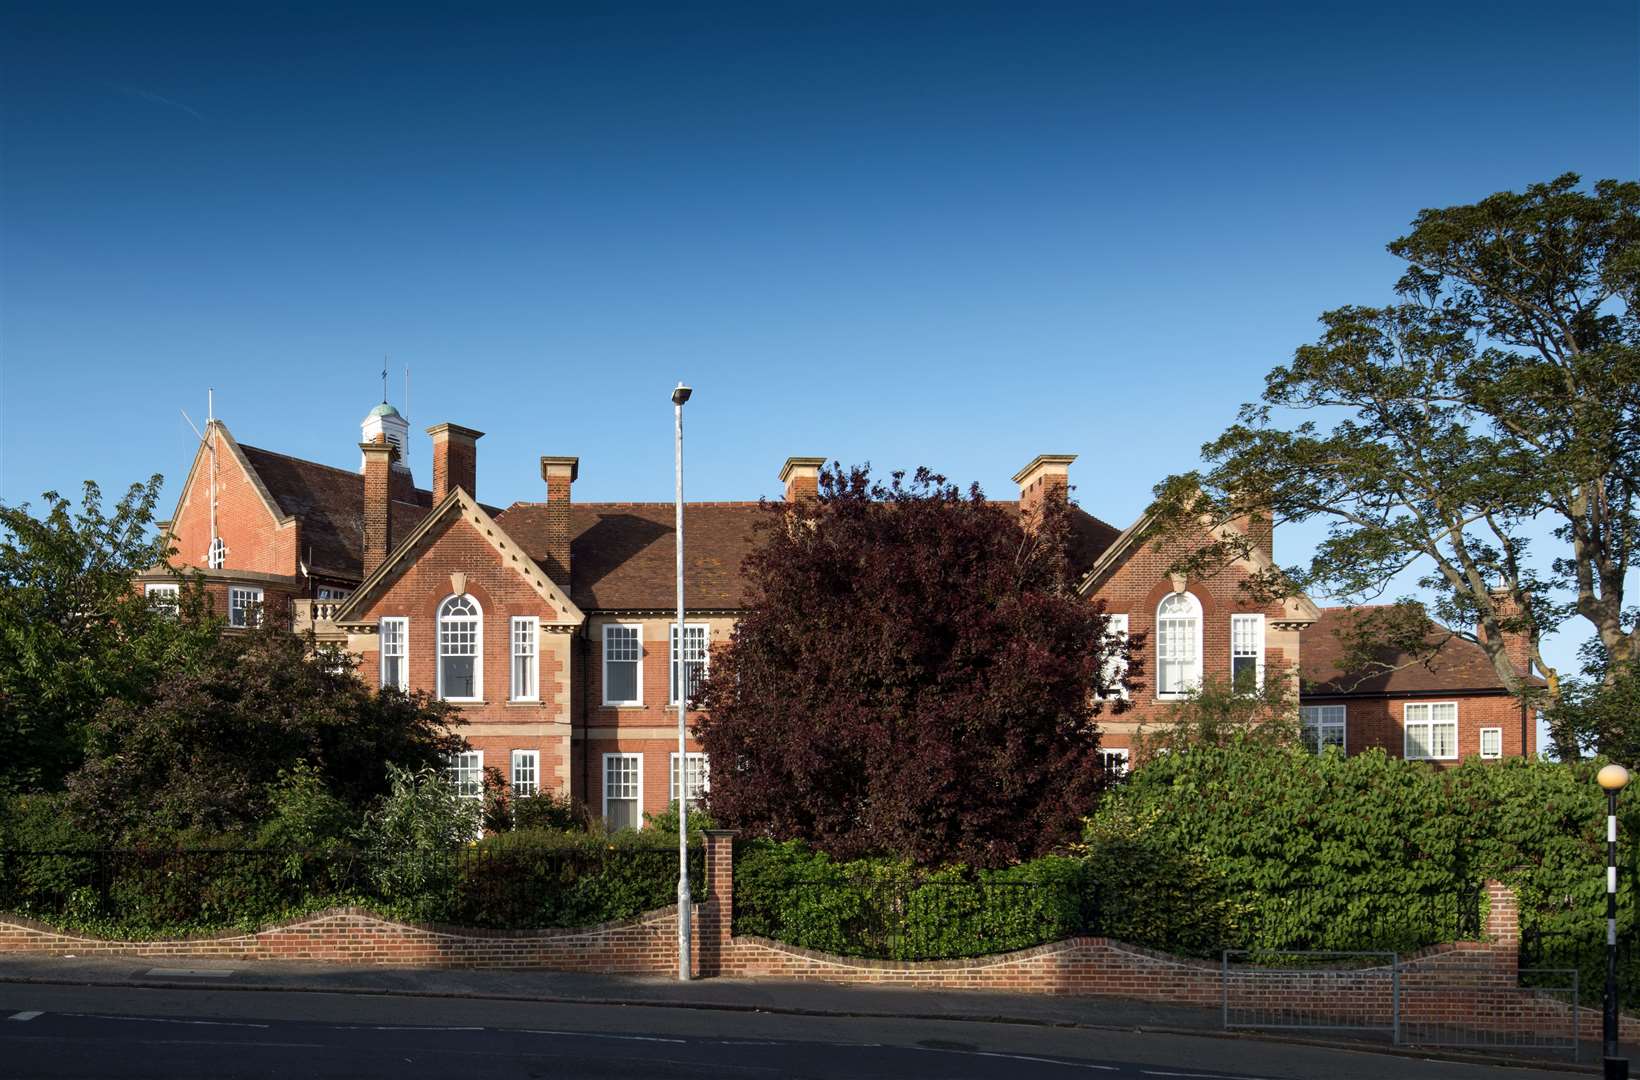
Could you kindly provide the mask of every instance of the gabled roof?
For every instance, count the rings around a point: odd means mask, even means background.
[[[465,520],[490,544],[505,564],[519,574],[558,614],[555,621],[562,624],[579,625],[585,621],[585,615],[547,574],[493,518],[461,488],[457,487],[436,507],[432,508],[415,528],[399,542],[381,565],[361,582],[359,586],[338,608],[333,620],[340,625],[356,624],[356,613],[369,607],[421,553],[438,527]]]
[[[1303,633],[1300,668],[1304,696],[1385,696],[1399,694],[1504,693],[1508,692],[1480,644],[1457,637],[1445,627],[1434,625],[1427,640],[1430,645],[1440,644],[1438,650],[1427,660],[1390,647],[1374,651],[1369,671],[1343,671],[1351,612],[1373,610],[1374,604],[1356,608],[1335,606],[1321,609],[1318,621]],[[1546,685],[1539,676],[1525,676],[1528,685]]]
[[[364,490],[363,474],[245,445],[242,456],[281,514],[301,521],[303,550],[299,554],[316,574],[357,580],[362,566]],[[395,500],[390,503],[391,527],[395,544],[425,518],[432,504],[431,492],[416,488],[414,503]]]
[[[173,523],[180,515],[181,503],[191,489],[196,474],[203,465],[210,460],[210,437],[216,435],[216,448],[238,463],[276,525],[287,525],[294,517],[281,508],[250,461],[246,451],[252,449],[243,447],[235,440],[225,423],[219,420],[213,420],[208,423],[206,436],[201,440],[179,491],[177,510],[172,516]]]
[[[1105,548],[1083,578],[1077,589],[1082,596],[1091,595],[1122,563],[1131,552],[1147,537],[1156,517],[1154,509],[1148,509]],[[1297,625],[1312,624],[1320,617],[1321,609],[1306,595],[1300,593],[1283,599],[1283,615],[1278,621]],[[1247,560],[1256,574],[1276,569],[1273,558],[1258,545],[1249,545]],[[1233,525],[1219,525],[1208,529],[1214,536],[1222,539],[1228,534],[1240,532]]]

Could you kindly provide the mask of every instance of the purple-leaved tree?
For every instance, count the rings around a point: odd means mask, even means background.
[[[704,712],[696,730],[713,763],[709,807],[717,821],[758,835],[803,839],[839,857],[890,854],[928,865],[957,862],[996,867],[1042,854],[1075,839],[1102,786],[1097,719],[1109,652],[1118,647],[1099,608],[1075,594],[1067,554],[1070,514],[1062,496],[1052,495],[1024,521],[1012,505],[988,503],[975,486],[966,493],[926,469],[874,482],[867,467],[824,470],[818,500],[772,505],[766,537],[747,561],[749,600],[729,644],[717,652],[695,703]]]

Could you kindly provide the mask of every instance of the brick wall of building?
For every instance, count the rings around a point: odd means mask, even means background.
[[[1156,691],[1157,664],[1156,611],[1163,598],[1175,590],[1167,568],[1187,550],[1183,541],[1172,541],[1158,551],[1151,541],[1135,546],[1121,564],[1097,587],[1090,599],[1104,603],[1107,613],[1128,615],[1128,635],[1143,642],[1135,647],[1130,697],[1132,709],[1120,714],[1107,710],[1100,720],[1103,745],[1114,748],[1131,746],[1139,730],[1164,719],[1169,702],[1158,699]],[[1297,659],[1296,636],[1277,631],[1273,623],[1284,613],[1280,603],[1259,606],[1242,594],[1241,585],[1249,579],[1246,567],[1236,567],[1206,579],[1189,578],[1184,586],[1199,602],[1202,614],[1202,671],[1204,678],[1230,679],[1231,614],[1262,613],[1265,617],[1265,679],[1290,678]]]
[[[572,715],[570,697],[574,628],[558,621],[562,616],[510,564],[464,515],[434,528],[422,551],[400,571],[371,605],[357,613],[360,620],[375,625],[385,616],[408,618],[408,688],[438,693],[438,612],[458,584],[477,602],[482,614],[480,701],[454,703],[459,715],[457,731],[484,754],[484,765],[508,774],[512,750],[534,750],[540,753],[540,789],[567,796],[571,792],[570,745]],[[537,642],[538,688],[536,701],[511,701],[511,618],[534,617],[541,621]],[[380,643],[377,634],[353,636],[361,675],[372,687],[380,685]]]
[[[1501,728],[1502,755],[1506,757],[1533,756],[1537,753],[1536,722],[1529,712],[1523,725],[1521,703],[1507,694],[1472,695],[1306,699],[1305,704],[1343,704],[1346,709],[1346,746],[1349,753],[1356,754],[1372,747],[1382,747],[1392,757],[1404,757],[1404,707],[1410,702],[1455,702],[1458,707],[1458,759],[1440,764],[1455,764],[1460,760],[1480,754],[1481,729]]]
[[[300,539],[298,522],[279,523],[230,448],[227,438],[222,438],[217,454],[217,531],[228,547],[224,569],[291,576],[296,575]],[[183,491],[171,527],[176,554],[172,561],[179,565],[205,567],[211,539],[210,520],[210,455],[202,447],[188,487]]]

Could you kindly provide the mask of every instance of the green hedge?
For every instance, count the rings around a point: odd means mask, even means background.
[[[1584,986],[1600,986],[1603,958],[1605,885],[1604,798],[1593,779],[1599,764],[1470,760],[1446,771],[1372,751],[1349,757],[1246,745],[1200,748],[1153,759],[1109,795],[1087,828],[1090,857],[1103,863],[1090,871],[1105,883],[1116,881],[1106,913],[1114,921],[1122,910],[1137,913],[1111,935],[1160,948],[1199,953],[1216,933],[1229,948],[1403,949],[1445,940],[1477,915],[1463,891],[1493,877],[1517,890],[1524,932],[1544,931],[1548,965],[1580,967]],[[1636,938],[1635,877],[1640,868],[1640,796],[1623,799],[1619,933],[1626,944]],[[1624,971],[1626,1001],[1640,997],[1640,958],[1630,946]],[[1143,918],[1157,909],[1174,913],[1166,918]],[[1209,913],[1195,920],[1175,916],[1193,911]]]
[[[0,908],[66,929],[119,939],[142,940],[192,933],[250,929],[337,905],[363,905],[390,917],[502,929],[588,926],[623,919],[676,902],[677,852],[675,837],[626,833],[611,839],[587,835],[520,832],[500,835],[455,850],[399,853],[394,875],[381,874],[366,851],[338,848],[313,853],[251,847],[98,851],[86,845],[47,852],[0,849]],[[691,848],[693,894],[699,900],[704,888],[703,851]]]
[[[736,854],[734,931],[839,954],[909,960],[953,958],[1002,952],[1065,938],[1086,928],[1093,897],[1081,861],[1067,858],[1046,858],[1004,870],[973,870],[957,867],[925,872],[896,860],[862,860],[840,864],[795,842],[749,842]]]

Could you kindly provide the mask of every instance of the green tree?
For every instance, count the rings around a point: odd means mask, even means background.
[[[107,515],[98,485],[86,482],[78,510],[56,492],[46,492],[38,516],[27,504],[0,507],[0,736],[8,750],[0,764],[0,793],[57,790],[82,760],[86,728],[107,699],[145,700],[160,673],[183,667],[215,634],[196,588],[183,587],[180,613],[154,610],[133,587],[133,575],[167,560],[167,542],[150,529],[161,480],[157,474],[145,484],[133,485]]]
[[[450,731],[451,707],[421,694],[370,690],[353,671],[316,654],[311,643],[268,622],[262,629],[245,634],[218,634],[212,647],[186,669],[172,672],[145,699],[110,699],[88,729],[86,764],[69,779],[70,807],[77,817],[110,842],[161,841],[184,833],[249,836],[279,805],[281,776],[301,776],[304,767],[320,780],[324,790],[358,814],[387,790],[389,765],[413,771],[437,768],[465,743]]]
[[[1292,747],[1299,743],[1298,704],[1288,680],[1272,678],[1262,686],[1249,681],[1238,684],[1222,678],[1208,677],[1183,700],[1169,704],[1153,725],[1142,722],[1136,737],[1136,756],[1141,762],[1163,752],[1170,753],[1203,746],[1221,746],[1242,742],[1273,747]]]
[[[1574,617],[1583,619],[1610,658],[1602,682],[1612,686],[1640,659],[1635,610],[1624,606],[1624,587],[1640,528],[1640,184],[1607,180],[1585,189],[1571,173],[1519,193],[1503,192],[1469,205],[1423,211],[1389,250],[1407,263],[1393,304],[1339,308],[1322,314],[1323,334],[1266,377],[1262,401],[1244,406],[1237,423],[1203,448],[1207,469],[1159,485],[1160,528],[1173,532],[1250,517],[1272,522],[1323,520],[1330,530],[1309,563],[1256,578],[1251,587],[1270,596],[1301,590],[1357,602],[1379,596],[1404,571],[1419,573],[1434,615],[1483,647],[1502,683],[1517,694],[1531,691],[1505,651],[1505,634],[1524,634],[1552,707],[1560,697],[1559,673],[1541,656],[1541,637]],[[1246,535],[1229,529],[1177,567],[1204,573],[1247,550]],[[1409,621],[1397,644],[1424,655],[1440,641]],[[1536,522],[1551,525],[1557,546],[1540,554],[1528,542]],[[1575,754],[1575,739],[1562,738],[1559,750]]]

